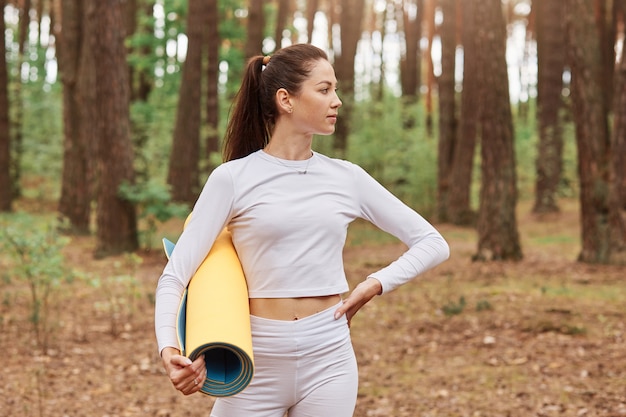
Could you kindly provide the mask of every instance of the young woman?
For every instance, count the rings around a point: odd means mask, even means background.
[[[218,398],[211,413],[213,417],[293,417],[352,417],[356,401],[358,380],[357,367],[349,333],[350,321],[359,309],[375,296],[392,290],[447,259],[449,255],[448,245],[438,231],[417,213],[395,197],[357,165],[312,151],[312,136],[333,134],[341,102],[336,93],[337,82],[333,68],[322,50],[309,44],[297,44],[278,51],[271,57],[256,56],[249,61],[225,136],[224,163],[212,172],[195,205],[192,216],[160,278],[156,293],[155,328],[163,364],[174,386],[185,394],[197,393],[206,374],[202,357],[193,362],[181,356],[176,346],[175,317],[183,290],[224,226],[229,228],[247,280],[256,374],[248,387],[232,397]],[[391,264],[365,278],[346,298],[342,298],[349,290],[343,266],[342,253],[349,223],[358,218],[365,219],[404,242],[409,249]]]

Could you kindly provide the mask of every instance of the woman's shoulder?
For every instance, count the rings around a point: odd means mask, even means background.
[[[337,170],[349,172],[353,175],[357,175],[366,174],[366,171],[358,164],[348,160],[329,156],[316,152],[316,154],[320,160],[328,166],[333,168]]]
[[[258,150],[246,156],[239,158],[223,162],[214,169],[214,171],[221,171],[230,172],[237,171],[243,169],[247,166],[258,157]]]
[[[314,152],[317,158],[319,158],[323,163],[340,168],[349,169],[353,169],[358,167],[358,165],[348,160],[329,156],[318,152]]]

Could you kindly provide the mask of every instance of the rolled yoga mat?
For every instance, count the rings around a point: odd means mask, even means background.
[[[218,397],[231,396],[245,389],[253,377],[254,368],[247,287],[244,274],[229,232],[225,228],[218,237],[210,251],[193,276],[182,297],[177,319],[177,336],[182,354],[193,360],[203,354],[206,364],[207,376],[200,391],[206,394]],[[164,238],[163,245],[168,258],[174,249],[175,244]]]

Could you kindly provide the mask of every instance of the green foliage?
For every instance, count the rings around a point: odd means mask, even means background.
[[[349,140],[348,158],[365,169],[401,199],[425,215],[434,213],[436,202],[436,169],[437,141],[428,134],[425,126],[418,123],[424,118],[420,104],[404,106],[400,99],[388,97],[382,102],[366,102],[356,103],[353,119],[351,123],[352,131]],[[407,129],[403,127],[402,119],[408,113],[414,114],[418,124],[412,128]]]
[[[457,315],[461,314],[465,308],[466,304],[465,296],[461,296],[458,302],[449,302],[440,308],[446,316],[450,316]]]
[[[95,308],[106,313],[110,321],[110,332],[112,336],[117,337],[125,330],[130,327],[136,310],[136,303],[142,296],[140,283],[136,277],[136,273],[143,260],[135,254],[126,254],[122,260],[113,261],[113,274],[104,278],[97,276],[92,277],[89,281],[95,288],[99,289],[105,300],[100,301],[95,304]]]
[[[66,266],[62,252],[68,241],[57,232],[57,223],[23,213],[0,216],[0,250],[9,258],[8,279],[15,279],[26,284],[30,292],[30,318],[38,347],[46,352],[49,346],[49,339],[54,327],[54,321],[52,315],[58,305],[56,297],[64,284],[73,282],[74,275],[70,269]]]
[[[476,311],[479,312],[484,311],[493,310],[493,308],[491,304],[488,300],[479,300],[476,304]]]
[[[516,167],[519,195],[521,199],[534,199],[536,175],[536,162],[539,139],[539,135],[536,117],[533,116],[536,105],[535,101],[531,101],[529,105],[532,111],[531,116],[522,117],[518,115],[514,117]],[[563,139],[564,145],[562,157],[563,161],[561,180],[558,191],[559,195],[563,197],[573,197],[577,195],[577,163],[574,126],[571,120],[567,120],[562,116]]]
[[[183,218],[189,214],[189,207],[183,204],[172,202],[168,188],[160,182],[154,181],[149,181],[145,183],[135,184],[130,184],[126,182],[121,184],[119,191],[121,197],[137,206],[139,210],[139,218],[145,221],[146,229],[140,233],[144,233],[143,246],[148,248],[152,247],[152,242],[157,229],[158,223],[167,221],[173,217],[178,217]]]

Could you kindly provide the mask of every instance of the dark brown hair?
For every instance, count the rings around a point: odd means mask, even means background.
[[[266,57],[260,55],[252,58],[248,61],[240,88],[235,98],[224,139],[223,160],[228,161],[246,156],[264,147],[268,142],[278,113],[275,100],[275,93],[281,88],[285,88],[290,94],[297,95],[300,91],[303,81],[307,79],[314,63],[321,59],[328,60],[327,54],[322,50],[309,44],[297,44],[278,50],[268,61]],[[268,65],[263,64],[264,58]]]

